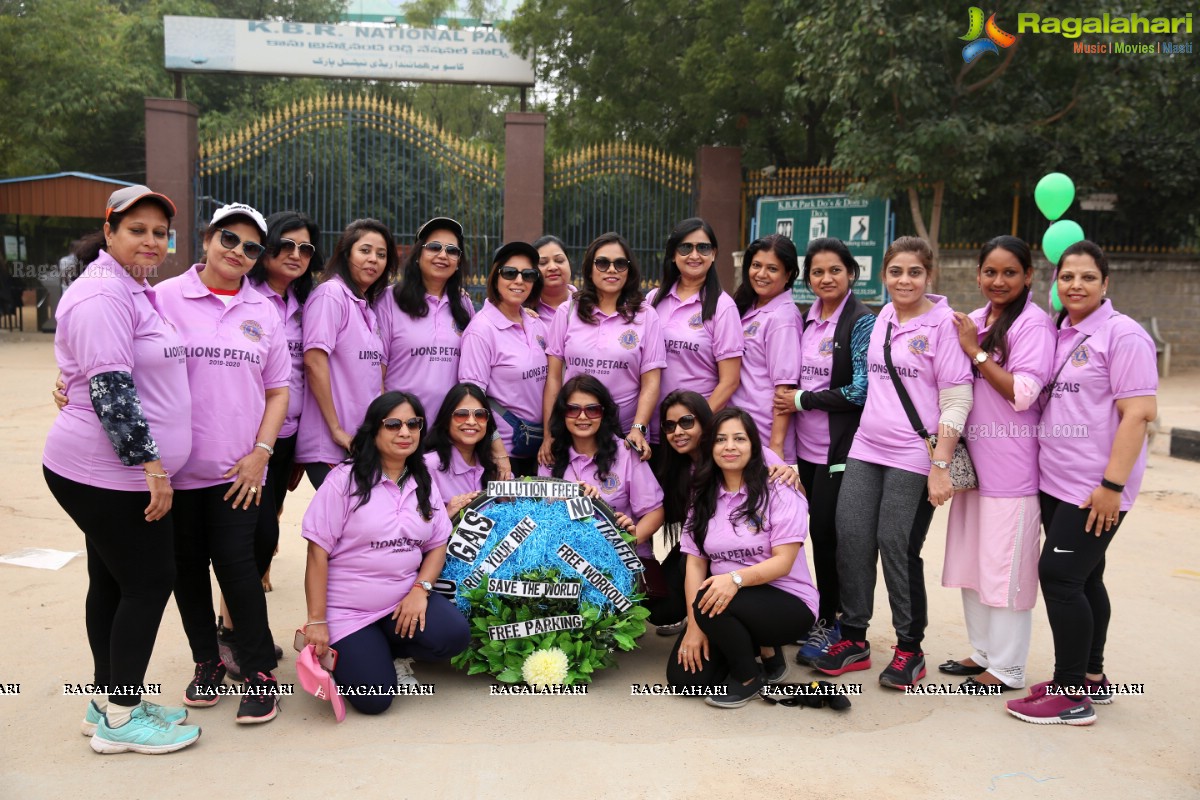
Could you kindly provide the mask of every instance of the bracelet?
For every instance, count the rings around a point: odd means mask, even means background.
[[[263,442],[256,442],[254,447],[263,449],[268,452],[269,456],[273,456],[275,452],[274,448],[267,444]]]
[[[319,621],[314,621],[306,622],[302,629],[305,630],[311,625],[328,625],[328,621],[321,620]]]
[[[798,411],[803,410],[801,400],[804,390],[798,390],[794,396],[794,403],[795,407]]]
[[[1110,481],[1106,478],[1102,477],[1100,484],[1101,487],[1118,493],[1122,493],[1125,487],[1123,484],[1120,484]]]
[[[498,430],[493,433],[493,434],[490,440],[494,442],[503,438]]]
[[[159,473],[155,473],[144,470],[144,473],[147,477],[163,479],[169,479],[169,473],[165,472]]]
[[[499,456],[495,456],[494,455],[493,460],[497,461],[502,460],[506,460],[506,461],[510,459],[510,455],[504,454],[506,455]]]

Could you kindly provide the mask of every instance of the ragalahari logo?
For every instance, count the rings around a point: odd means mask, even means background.
[[[1017,37],[1000,29],[995,20],[995,14],[990,15],[985,22],[982,8],[972,6],[969,10],[969,31],[959,39],[970,42],[963,48],[962,55],[965,63],[970,64],[985,53],[999,54],[999,49],[1011,47],[1016,41]]]

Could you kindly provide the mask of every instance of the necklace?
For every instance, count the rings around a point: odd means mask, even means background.
[[[408,469],[406,465],[397,476],[394,481],[397,486],[402,486],[404,480],[408,473]],[[387,477],[386,472],[384,474],[385,478]]]

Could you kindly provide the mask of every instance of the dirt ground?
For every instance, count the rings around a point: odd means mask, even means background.
[[[1026,725],[1004,713],[1001,697],[907,696],[876,684],[894,641],[881,579],[876,597],[873,668],[837,680],[864,686],[848,712],[753,705],[725,712],[686,698],[631,696],[631,683],[662,683],[671,640],[649,634],[612,670],[601,672],[586,696],[493,697],[486,677],[460,674],[448,667],[416,666],[419,679],[437,686],[431,697],[402,698],[379,718],[350,713],[337,725],[328,706],[303,693],[283,700],[279,718],[264,726],[236,726],[233,699],[191,714],[204,731],[200,743],[177,754],[99,756],[78,731],[86,698],[65,695],[63,685],[90,681],[90,656],[84,632],[85,561],[78,557],[56,572],[0,564],[5,627],[15,633],[0,657],[0,798],[269,796],[275,798],[334,796],[448,798],[574,795],[629,798],[869,796],[873,798],[1192,798],[1200,796],[1200,723],[1195,690],[1183,669],[1200,655],[1197,632],[1200,603],[1200,464],[1168,458],[1163,435],[1155,443],[1141,498],[1109,550],[1107,580],[1114,607],[1106,667],[1113,682],[1144,684],[1144,693],[1097,708],[1098,723],[1086,728]],[[0,554],[32,546],[81,551],[83,537],[51,498],[40,473],[40,453],[54,413],[48,394],[56,373],[50,336],[0,332]],[[313,491],[307,483],[288,499],[268,603],[275,639],[289,649],[276,674],[283,685],[295,682],[292,630],[304,620],[301,515]],[[944,682],[933,665],[969,653],[958,592],[939,587],[947,512],[938,510],[925,551],[930,603],[927,684]],[[173,601],[167,608],[147,681],[163,685],[158,702],[177,703],[193,669]],[[1200,373],[1165,380],[1159,402],[1164,427],[1200,428]],[[1039,601],[1029,666],[1031,682],[1048,678],[1053,664],[1050,633]],[[789,681],[812,675],[794,665]]]

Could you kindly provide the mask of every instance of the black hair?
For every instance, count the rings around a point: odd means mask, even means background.
[[[72,243],[70,252],[78,261],[79,270],[83,269],[97,259],[101,251],[106,249],[106,237],[105,232],[102,228],[84,236]],[[166,215],[168,226],[173,218],[169,210],[164,203],[152,197],[147,197],[122,212],[111,212],[106,219],[111,231],[118,230],[125,217],[136,209],[147,203],[154,204],[163,210]]]
[[[1109,263],[1103,250],[1092,241],[1084,239],[1065,248],[1060,257],[1056,266],[1055,277],[1056,282],[1058,274],[1066,258],[1073,255],[1088,255],[1093,259],[1101,274],[1102,281],[1107,280],[1109,276]],[[1056,320],[1056,327],[1060,327],[1068,315],[1065,307],[1059,314]]]
[[[505,266],[497,259],[492,265],[486,283],[486,297],[498,308],[500,304],[498,285],[500,267]],[[544,280],[536,260],[530,265],[538,273],[526,299],[523,303],[523,307],[535,308],[544,287]],[[519,253],[513,253],[512,255],[528,258],[527,254]]]
[[[450,428],[454,412],[463,398],[470,396],[479,401],[485,409],[489,409],[490,404],[485,392],[474,383],[462,382],[454,385],[447,393],[425,438],[424,449],[428,452],[436,452],[440,464],[439,471],[446,472],[449,468],[454,443],[450,434]],[[482,440],[475,445],[474,453],[483,470],[480,489],[484,489],[489,481],[499,480],[498,469],[492,454],[491,445],[496,426],[493,414],[489,413],[485,427],[485,434]]]
[[[386,265],[381,275],[365,292],[365,298],[370,304],[385,291],[398,269],[398,258],[392,233],[384,223],[376,219],[367,218],[353,221],[346,228],[337,241],[333,254],[325,264],[322,280],[327,280],[334,276],[339,276],[355,296],[363,296],[351,275],[349,258],[351,250],[362,236],[370,232],[379,233],[384,240],[387,252]]]
[[[796,247],[791,239],[781,234],[772,234],[755,240],[749,245],[744,253],[742,263],[742,281],[733,298],[741,317],[758,301],[758,296],[751,284],[749,273],[755,256],[762,252],[773,253],[779,259],[786,273],[785,291],[790,290],[799,274],[799,265]]]
[[[429,306],[426,300],[426,291],[419,261],[428,240],[428,235],[423,239],[418,239],[404,263],[400,280],[392,289],[392,297],[400,310],[411,318],[423,318],[429,314]],[[471,317],[462,301],[466,293],[463,288],[463,276],[467,260],[463,238],[449,227],[434,225],[426,234],[446,229],[455,234],[458,247],[463,251],[459,258],[458,267],[449,277],[445,286],[445,291],[454,323],[460,332],[466,329]]]
[[[414,395],[400,391],[389,391],[374,399],[367,408],[362,422],[354,434],[350,448],[351,473],[355,489],[351,496],[359,499],[351,511],[356,510],[368,501],[372,490],[378,483],[383,473],[382,461],[375,440],[383,421],[391,410],[404,403],[411,404],[415,416],[424,418],[425,414],[419,399]],[[404,461],[408,476],[415,481],[419,512],[425,521],[432,520],[431,492],[432,480],[422,456],[424,430],[417,434],[418,446],[414,453]]]
[[[554,244],[562,249],[565,255],[567,247],[565,243],[557,236],[549,234],[545,234],[531,243],[534,249],[540,250],[541,247],[550,244]]]
[[[290,286],[299,304],[303,305],[314,287],[316,278],[323,270],[324,261],[320,248],[320,227],[306,215],[297,211],[285,210],[266,217],[267,231],[264,256],[278,257],[282,249],[281,241],[287,233],[304,228],[308,234],[310,241],[316,249],[305,272],[291,282]],[[260,286],[268,281],[268,274],[265,257],[261,257],[255,263],[248,274],[251,281]]]
[[[770,528],[770,522],[767,518],[768,500],[768,471],[762,455],[762,447],[757,428],[751,416],[745,411],[736,407],[726,407],[715,415],[711,427],[705,430],[701,444],[703,451],[695,473],[695,483],[690,530],[697,547],[702,551],[710,520],[716,515],[718,490],[723,480],[723,473],[716,465],[712,455],[718,429],[728,420],[737,420],[743,425],[751,447],[750,457],[742,476],[746,491],[746,501],[732,512],[729,518],[730,524],[735,524],[740,520],[753,524],[761,531]]]
[[[627,242],[618,234],[613,231],[599,235],[589,246],[583,258],[581,269],[582,287],[575,297],[578,317],[582,322],[592,325],[600,324],[593,314],[599,303],[598,292],[592,275],[597,251],[602,247],[609,244],[617,244],[622,248],[625,257],[629,262],[625,283],[617,299],[616,309],[626,323],[633,323],[642,306],[644,297],[640,288],[640,274],[635,257]]]
[[[695,462],[691,456],[678,453],[670,443],[663,427],[666,421],[668,410],[674,405],[683,405],[695,416],[702,436],[712,427],[713,414],[706,399],[698,393],[690,390],[675,390],[664,397],[659,410],[662,456],[657,477],[664,493],[664,530],[669,544],[673,546],[678,540],[690,506]],[[696,455],[702,454],[698,447]]]
[[[849,273],[849,284],[852,288],[860,274],[860,267],[847,246],[842,240],[831,237],[822,237],[809,242],[804,259],[801,277],[802,281],[811,288],[810,270],[812,265],[812,261],[818,253],[831,252],[835,254]]]
[[[693,217],[684,220],[677,225],[667,240],[660,284],[652,303],[656,308],[679,279],[680,273],[675,261],[676,249],[685,237],[697,230],[702,230],[714,248],[714,259],[706,275],[704,286],[701,291],[702,303],[702,321],[708,321],[713,317],[722,290],[715,266],[715,255],[718,250],[717,238],[711,225],[701,218]]]
[[[1019,295],[1002,310],[980,345],[982,351],[988,354],[996,353],[1001,367],[1005,364],[1008,354],[1007,334],[1014,322],[1024,310],[1029,297],[1029,286],[1022,286]],[[1004,250],[1014,256],[1021,265],[1025,276],[1031,275],[1033,269],[1032,256],[1029,246],[1020,238],[1009,235],[1002,235],[993,238],[986,243],[980,251],[978,268],[981,270],[985,260],[996,249]]]
[[[597,398],[603,410],[596,436],[597,451],[593,459],[596,466],[597,478],[605,480],[617,459],[618,440],[622,438],[618,409],[609,391],[596,377],[581,373],[566,381],[555,400],[550,415],[551,453],[553,458],[552,475],[557,478],[563,478],[570,459],[569,450],[573,440],[565,424],[568,398],[576,392],[589,394]]]

